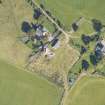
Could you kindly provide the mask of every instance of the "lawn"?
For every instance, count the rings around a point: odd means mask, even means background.
[[[105,78],[88,77],[87,77],[85,77],[81,79],[72,89],[73,90],[70,90],[67,100],[65,105],[105,105],[105,97],[104,99],[105,95],[105,90],[104,92],[105,86]]]
[[[62,90],[62,89],[49,82],[43,78],[36,75],[34,75],[22,70],[20,70],[17,68],[1,60],[0,61],[0,104],[3,105],[47,105],[51,104],[52,105],[58,105],[60,101]]]

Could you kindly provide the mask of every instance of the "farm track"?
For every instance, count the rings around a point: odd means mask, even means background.
[[[39,6],[40,5],[33,0],[31,1],[39,8],[40,8],[40,9],[43,13],[52,23],[56,25],[56,26],[59,30],[60,31],[65,35],[67,43],[69,42],[69,37],[73,38],[72,37],[72,36],[64,31],[52,18]]]
[[[65,35],[65,43],[69,49],[74,50],[76,51],[78,55],[80,54],[76,49],[72,48],[69,44],[69,40],[71,39],[72,41],[72,38],[79,38],[77,37],[73,37],[71,34],[74,32],[72,30],[68,33],[63,30],[56,22],[57,21],[55,21],[46,13],[44,9],[42,9],[38,3],[33,0],[31,0],[31,4],[33,7],[33,9],[35,5],[36,6],[41,10],[45,17],[47,17],[51,23],[53,23],[58,29],[60,31]],[[64,84],[64,93],[60,103],[62,105],[64,105],[65,99],[65,98],[68,94],[69,88],[67,77],[67,73],[64,71],[62,71],[63,78]],[[78,59],[75,61],[76,62]],[[27,1],[28,0],[26,0],[26,1]]]
[[[72,38],[77,38],[79,37],[75,37],[70,34],[72,34],[72,30],[70,33],[65,32],[65,30],[60,27],[56,22],[56,21],[53,20],[52,17],[51,17],[46,13],[44,9],[42,9],[38,3],[33,0],[30,0],[31,3],[34,9],[34,6],[37,6],[42,12],[49,20],[49,22],[50,20],[52,24],[53,23],[58,29],[60,31],[64,34],[66,38],[66,42],[65,42],[67,45],[67,47],[70,39],[72,40]],[[26,0],[26,1],[27,1],[28,0]]]

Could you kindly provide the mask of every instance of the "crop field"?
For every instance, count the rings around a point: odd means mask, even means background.
[[[3,105],[47,105],[51,104],[54,105],[58,105],[61,97],[62,89],[58,87],[51,83],[50,83],[46,80],[36,75],[31,74],[26,72],[27,71],[20,70],[17,68],[9,64],[4,61],[0,60],[0,104]]]
[[[52,13],[54,15],[59,19],[60,19],[60,20],[66,27],[67,28],[68,28],[69,30],[71,23],[77,19],[82,16],[87,18],[88,19],[94,18],[101,19],[103,22],[105,18],[105,16],[104,12],[105,8],[104,3],[105,5],[105,0],[100,0],[102,1],[96,0],[89,1],[87,0],[77,0],[79,1],[75,0],[59,0],[61,1],[57,0],[36,0],[40,3],[43,3],[45,7],[49,9]]]
[[[67,100],[65,105],[104,105],[105,103],[104,96],[105,98],[105,90],[104,92],[105,86],[105,78],[88,77],[87,77],[85,77],[81,79],[72,89],[69,93]]]

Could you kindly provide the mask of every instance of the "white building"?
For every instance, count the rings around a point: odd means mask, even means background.
[[[102,40],[101,43],[103,46],[103,48],[101,50],[104,55],[105,55],[105,40]]]

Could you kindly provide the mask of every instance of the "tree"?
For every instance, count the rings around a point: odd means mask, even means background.
[[[42,4],[40,4],[40,6],[43,10],[44,9],[44,5]]]
[[[97,64],[98,63],[95,55],[91,53],[90,56],[90,61],[95,67]]]
[[[36,30],[37,29],[39,25],[37,24],[31,23],[33,29]]]
[[[80,54],[84,54],[87,50],[88,49],[83,46],[81,46],[81,49]]]
[[[89,44],[91,40],[91,37],[83,34],[82,37],[83,38],[81,38],[85,45]]]
[[[93,27],[95,31],[100,32],[103,27],[102,23],[100,23],[102,22],[96,19],[92,19],[92,21]]]
[[[31,28],[32,29],[29,23],[25,21],[22,23],[22,28],[21,26],[22,31],[27,33],[30,32]]]
[[[82,69],[87,70],[89,68],[89,64],[88,61],[84,60],[82,60]]]
[[[47,9],[46,11],[47,15],[50,15],[48,16],[52,17],[52,15]]]
[[[34,9],[34,13],[33,18],[38,20],[39,18],[42,14],[39,8],[38,9]]]
[[[72,26],[73,30],[76,31],[78,30],[78,25],[75,23],[73,23]]]

